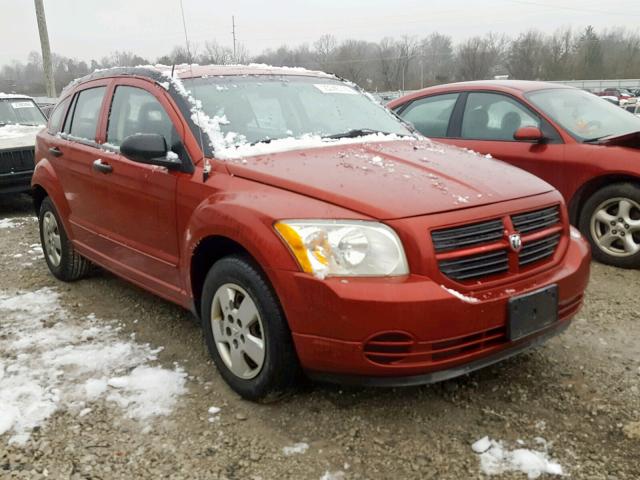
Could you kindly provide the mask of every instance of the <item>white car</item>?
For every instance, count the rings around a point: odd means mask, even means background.
[[[0,93],[0,194],[9,194],[29,191],[31,178],[34,168],[34,155],[35,135],[46,125],[46,118],[42,112],[31,97],[21,95]]]

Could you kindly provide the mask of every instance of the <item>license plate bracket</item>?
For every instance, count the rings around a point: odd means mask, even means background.
[[[554,284],[545,288],[519,296],[510,298],[508,305],[509,314],[508,329],[508,336],[511,341],[515,341],[537,332],[558,321],[558,286]]]

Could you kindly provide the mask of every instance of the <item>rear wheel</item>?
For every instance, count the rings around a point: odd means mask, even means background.
[[[210,270],[205,281],[202,298],[202,322],[205,339],[211,356],[224,379],[241,396],[250,400],[261,400],[278,398],[292,387],[298,375],[299,367],[288,325],[276,296],[264,275],[251,260],[243,256],[233,255],[217,261]]]
[[[41,242],[44,255],[47,264],[52,274],[57,278],[64,281],[73,281],[81,278],[87,274],[91,268],[90,262],[76,252],[72,244],[68,238],[55,207],[48,196],[42,202],[39,215],[39,225]]]
[[[605,187],[593,194],[584,205],[580,218],[580,230],[591,242],[593,258],[603,263],[624,268],[640,268],[640,187],[634,184],[622,183]]]

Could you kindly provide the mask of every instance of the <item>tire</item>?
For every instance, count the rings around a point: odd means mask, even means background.
[[[256,401],[271,401],[279,398],[291,390],[299,375],[299,366],[289,328],[278,299],[265,276],[250,258],[239,255],[231,255],[216,262],[207,275],[203,289],[201,310],[204,337],[211,356],[222,376],[232,389],[245,399]]]
[[[39,226],[41,243],[45,259],[51,273],[58,279],[67,282],[75,281],[85,276],[91,270],[91,263],[86,259],[76,252],[64,229],[64,227],[50,197],[46,197],[41,204],[39,215]]]
[[[640,268],[640,186],[630,183],[619,183],[607,186],[597,191],[584,203],[579,220],[579,229],[591,244],[593,258],[602,263],[623,268]]]

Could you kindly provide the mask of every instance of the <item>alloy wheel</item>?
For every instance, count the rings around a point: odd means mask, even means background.
[[[54,214],[50,211],[46,211],[43,216],[43,240],[45,253],[50,263],[55,267],[59,266],[61,261],[61,239],[57,221]]]
[[[609,199],[601,203],[595,210],[592,216],[590,224],[591,234],[595,244],[608,255],[619,257],[626,257],[634,255],[640,252],[640,204],[630,198],[618,197]]]
[[[213,335],[217,350],[224,363],[231,372],[238,377],[246,380],[254,378],[259,374],[264,363],[266,354],[263,324],[255,303],[249,294],[241,286],[231,283],[227,283],[218,288],[213,298],[210,321]]]

